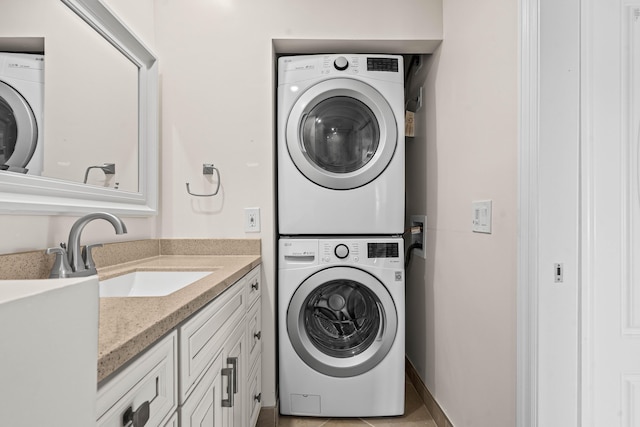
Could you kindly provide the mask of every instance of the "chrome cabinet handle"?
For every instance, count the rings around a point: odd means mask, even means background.
[[[237,380],[238,372],[238,357],[231,357],[227,358],[227,364],[232,365],[233,375],[232,379],[233,385],[233,393],[236,394],[238,390],[238,384]]]
[[[123,415],[122,423],[123,427],[129,426],[134,427],[142,427],[146,424],[150,417],[150,405],[149,401],[144,401],[135,412],[131,406],[127,409]]]
[[[227,389],[228,399],[222,399],[221,404],[222,407],[233,407],[234,403],[233,377],[233,373],[234,369],[232,368],[222,368],[221,375],[228,378]]]

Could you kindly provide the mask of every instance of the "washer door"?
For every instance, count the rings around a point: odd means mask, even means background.
[[[287,329],[290,340],[297,354],[305,363],[318,372],[335,377],[349,377],[362,374],[374,368],[388,353],[395,339],[398,325],[398,316],[394,302],[384,285],[372,275],[359,269],[350,267],[332,267],[320,271],[309,277],[298,287],[289,304],[287,315]]]
[[[38,132],[36,121],[33,112],[26,100],[12,87],[4,82],[0,81],[0,165],[6,165],[24,169],[31,159],[36,148]]]
[[[316,184],[330,189],[345,190],[363,186],[377,178],[385,169],[393,157],[397,144],[397,123],[392,110],[385,98],[374,88],[360,81],[346,78],[340,78],[323,81],[311,87],[300,96],[291,110],[286,127],[286,142],[291,159],[303,175]]]

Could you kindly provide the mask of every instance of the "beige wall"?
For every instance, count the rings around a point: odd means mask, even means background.
[[[407,142],[407,214],[427,214],[427,260],[413,256],[407,275],[407,354],[432,394],[456,427],[511,427],[515,426],[516,326],[515,294],[516,286],[517,92],[517,2],[502,0],[483,2],[444,0],[444,42],[415,77],[411,96],[415,96],[417,87],[424,84],[425,104],[416,116],[417,136]],[[493,199],[493,234],[480,234],[471,232],[471,201]]]

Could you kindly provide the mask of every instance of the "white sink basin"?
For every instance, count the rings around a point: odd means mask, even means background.
[[[152,297],[165,296],[177,291],[212,273],[212,271],[136,271],[99,282],[99,292],[101,297]]]

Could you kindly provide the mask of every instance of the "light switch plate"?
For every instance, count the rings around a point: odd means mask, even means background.
[[[492,230],[491,228],[492,224],[492,200],[485,200],[481,201],[472,201],[472,232],[485,233],[491,234]]]

